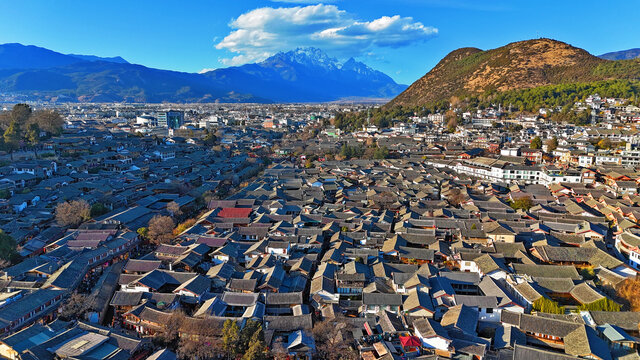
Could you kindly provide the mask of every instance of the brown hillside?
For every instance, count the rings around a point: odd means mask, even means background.
[[[463,48],[453,51],[440,61],[434,68],[391,101],[388,105],[417,106],[431,103],[440,100],[446,100],[454,96],[480,95],[489,91],[501,91],[530,88],[563,83],[586,82],[601,80],[637,78],[640,74],[640,61],[635,60],[615,61],[604,60],[590,54],[584,50],[559,41],[548,39],[537,39],[517,42],[495,49],[484,51],[474,48]]]

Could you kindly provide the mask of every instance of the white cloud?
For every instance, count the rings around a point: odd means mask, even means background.
[[[381,47],[397,48],[428,39],[436,35],[438,30],[430,26],[426,26],[410,17],[403,17],[399,15],[385,16],[368,21],[361,20],[334,5],[317,4],[316,5],[274,8],[270,7],[258,8],[240,15],[228,25],[233,29],[224,39],[216,44],[216,48],[237,54],[230,58],[219,59],[225,65],[237,65],[249,62],[259,61],[279,51],[288,50],[298,47],[313,46],[320,48],[335,56],[359,56]]]
[[[272,53],[266,52],[257,52],[249,54],[242,54],[228,58],[220,58],[219,61],[223,64],[229,66],[236,66],[260,61],[272,55]]]
[[[425,26],[419,22],[414,22],[412,17],[402,17],[396,15],[391,17],[387,16],[382,17],[369,22],[361,22],[357,21],[347,26],[327,29],[313,35],[316,39],[332,40],[337,43],[356,45],[376,45],[382,47],[390,47],[395,48],[405,46],[413,42],[427,38],[436,35],[438,31],[436,28]]]
[[[283,3],[300,4],[318,4],[319,2],[326,3],[333,3],[337,1],[338,0],[327,0],[323,1],[311,0],[270,0],[273,2]]]

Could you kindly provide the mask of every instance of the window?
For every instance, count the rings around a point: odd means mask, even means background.
[[[486,311],[486,313],[493,313],[493,310],[495,309],[491,308],[487,308]]]

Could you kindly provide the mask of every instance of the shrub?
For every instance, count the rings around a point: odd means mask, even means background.
[[[527,211],[533,206],[533,202],[531,198],[529,197],[523,197],[514,200],[510,202],[510,206],[515,210],[521,209]]]
[[[621,310],[621,306],[612,300],[606,297],[588,304],[579,305],[578,310],[599,311],[619,312]]]
[[[533,309],[536,311],[545,313],[556,314],[565,314],[565,307],[559,306],[557,302],[544,297],[539,298],[541,299],[536,300],[533,304]]]
[[[173,235],[176,236],[180,235],[182,233],[188,229],[195,225],[196,221],[195,219],[189,219],[179,224],[173,231]]]

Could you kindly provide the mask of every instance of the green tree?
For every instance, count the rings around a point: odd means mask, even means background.
[[[225,352],[228,358],[232,358],[237,354],[239,337],[240,335],[238,324],[234,321],[229,319],[224,322],[223,326],[222,335],[222,345]]]
[[[249,346],[250,341],[253,335],[256,331],[261,330],[261,326],[259,322],[251,320],[248,320],[243,328],[239,334],[238,345],[238,349],[241,353],[247,350]]]
[[[5,148],[10,154],[12,162],[13,160],[13,152],[19,147],[19,143],[21,139],[21,133],[20,124],[14,120],[9,125],[5,131],[3,135]]]
[[[361,146],[350,146],[346,144],[343,144],[341,148],[340,155],[346,159],[357,158],[361,157],[364,153],[364,148]]]
[[[529,197],[522,197],[513,200],[510,202],[510,206],[514,209],[516,210],[521,209],[527,211],[533,206],[533,202],[531,198]]]
[[[11,192],[5,189],[0,189],[0,199],[9,199],[11,196]]]
[[[588,304],[583,304],[578,307],[578,310],[598,311],[619,312],[621,309],[621,305],[606,297],[601,298],[601,299]]]
[[[376,159],[385,159],[389,157],[389,151],[387,147],[385,146],[381,147],[378,147],[375,151],[373,155],[373,158]]]
[[[304,167],[307,169],[315,167],[313,161],[309,158],[308,157],[305,161]]]
[[[92,218],[100,216],[105,214],[109,212],[109,210],[104,204],[100,203],[96,203],[91,206],[90,211],[90,215]]]
[[[541,149],[542,147],[542,141],[540,137],[538,136],[537,136],[531,140],[530,147],[532,149]]]
[[[262,340],[262,330],[254,332],[249,343],[249,347],[242,357],[242,360],[259,360],[266,359],[266,352],[267,348],[264,343],[264,340]]]
[[[0,228],[0,259],[10,262],[15,262],[20,258],[16,250],[17,245],[14,239],[9,235],[5,233]]]
[[[37,145],[39,144],[40,140],[40,129],[37,123],[31,123],[27,125],[27,129],[25,135],[25,137],[28,143],[33,146],[33,148],[36,158],[38,157],[37,150]]]
[[[146,240],[147,240],[149,235],[149,231],[147,227],[139,227],[136,232],[140,237],[141,239]]]
[[[262,328],[259,324],[253,332],[248,342],[246,350],[240,351],[244,354],[242,358],[244,360],[259,360],[266,359],[266,346],[264,342],[264,338]]]
[[[546,142],[547,147],[547,151],[550,152],[558,148],[558,141],[556,137],[553,137]]]
[[[20,124],[24,124],[28,121],[32,114],[32,108],[27,104],[20,103],[22,104],[17,104],[13,106],[10,116],[11,120],[16,122]]]
[[[210,147],[216,144],[217,142],[217,138],[215,134],[216,133],[211,132],[208,130],[207,129],[205,136],[203,137],[203,141],[206,146]]]
[[[611,141],[607,138],[603,138],[597,142],[596,147],[599,149],[610,149],[611,147]]]
[[[541,298],[533,302],[533,309],[539,312],[555,314],[565,314],[565,307],[559,306],[557,302],[541,296]]]

